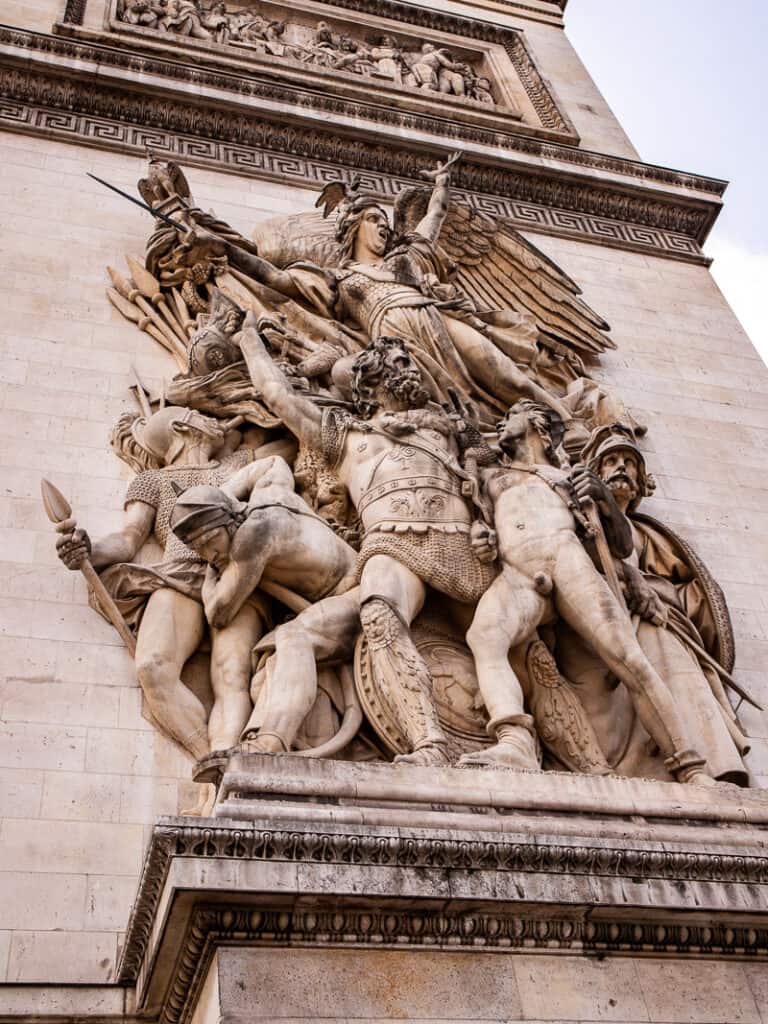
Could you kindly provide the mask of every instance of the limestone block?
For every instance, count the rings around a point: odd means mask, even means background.
[[[97,772],[116,772],[126,775],[142,775],[151,774],[153,770],[155,739],[154,734],[131,730],[102,729],[89,731],[86,761],[86,770]]]
[[[53,1016],[76,1017],[104,1015],[108,1016],[122,1013],[126,1004],[125,990],[114,986],[81,984],[64,987],[53,986],[17,985],[9,984],[0,989],[0,1013],[11,1015],[49,1014]]]
[[[53,865],[58,872],[77,874],[99,874],[108,865],[110,873],[137,876],[140,868],[143,843],[142,831],[139,825],[95,822],[61,821],[56,824],[56,853],[54,863],[51,856],[51,824],[46,821],[28,821],[9,819],[2,824],[2,842],[0,846],[0,871],[23,871],[27,873],[50,873]]]
[[[10,950],[11,932],[8,930],[0,930],[0,982],[4,982],[7,977],[7,969]],[[0,1006],[2,1003],[2,996],[0,996]]]
[[[15,681],[9,685],[5,685],[0,693],[0,717],[7,722],[49,722],[64,725],[101,726],[106,727],[118,725],[119,691],[114,687],[70,684],[55,682],[47,683]]]
[[[135,685],[135,673],[132,659],[123,646],[99,644],[94,641],[93,634],[88,632],[85,642],[75,642],[45,645],[43,649],[53,651],[56,661],[56,678],[63,682],[86,683],[90,682],[121,687],[128,685]]]
[[[219,953],[219,980],[223,1013],[247,1014],[250,1019],[268,1021],[286,1016],[314,1019],[318,1008],[333,1006],[337,1018],[433,1018],[437,1010],[445,1020],[488,1018],[503,1020],[516,1019],[522,1011],[513,958],[479,953],[471,957],[451,953],[345,950],[292,950],[289,956],[281,950],[226,950]]]
[[[39,816],[44,776],[44,772],[21,768],[4,768],[2,772],[3,784],[0,788],[0,818],[34,818]]]
[[[102,933],[67,931],[52,932],[32,931],[17,931],[12,936],[8,970],[8,982],[84,983],[107,982],[114,978],[116,950],[116,936],[112,933]]]
[[[744,971],[757,1006],[760,1012],[760,1019],[763,1024],[768,1020],[768,967],[762,964],[744,964]]]
[[[0,767],[81,771],[85,762],[86,729],[82,727],[66,727],[16,722],[11,724],[0,724]]]
[[[151,731],[154,727],[151,723],[143,714],[143,695],[140,685],[122,687],[118,690],[119,698],[118,725],[119,729],[126,729],[146,731]]]
[[[523,1010],[523,1017],[558,1017],[593,1020],[626,1021],[647,1020],[646,1009],[633,962],[621,959],[599,960],[572,957],[520,956],[514,959],[515,969]]]
[[[121,781],[120,775],[65,772],[46,772],[42,799],[41,818],[109,822],[119,820]]]
[[[736,963],[690,961],[679,963],[654,960],[638,960],[635,966],[651,1021],[695,1022],[699,1024],[719,1024],[724,1021],[735,1024],[761,1024],[761,1018],[744,964]]]
[[[84,927],[86,879],[82,874],[56,874],[42,875],[38,873],[2,872],[0,876],[0,900],[3,926],[11,930],[42,931],[75,931]]]
[[[162,815],[175,814],[179,811],[178,784],[175,779],[165,779],[152,776],[122,776],[119,808],[119,820],[127,823],[150,824]],[[193,799],[186,806],[194,805]]]
[[[86,883],[85,930],[96,932],[116,932],[125,928],[136,887],[136,880],[131,876],[120,876],[105,874],[87,876]]]

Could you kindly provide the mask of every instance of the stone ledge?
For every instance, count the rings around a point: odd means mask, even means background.
[[[710,788],[649,780],[579,775],[566,773],[479,769],[425,768],[375,763],[355,763],[288,756],[277,757],[237,752],[230,758],[220,787],[215,816],[250,820],[263,817],[268,806],[275,815],[290,806],[292,815],[311,802],[313,820],[317,820],[318,805],[337,806],[332,819],[340,822],[343,810],[364,809],[418,811],[423,824],[436,828],[446,827],[446,814],[482,815],[480,828],[505,829],[503,816],[522,811],[568,815],[571,820],[574,813],[609,817],[639,816],[666,821],[768,824],[768,792],[725,785]],[[373,820],[363,816],[349,820]]]
[[[169,1024],[186,1020],[215,950],[223,945],[423,948],[674,957],[768,960],[768,857],[766,853],[766,795],[724,786],[715,790],[666,783],[517,772],[400,767],[236,754],[222,780],[216,818],[162,818],[154,830],[127,936],[119,978],[126,984],[136,980],[139,1013],[159,1014]]]
[[[220,73],[127,50],[0,26],[0,93],[5,99],[0,121],[5,128],[128,152],[144,151],[149,130],[155,149],[188,165],[212,166],[232,173],[290,182],[310,188],[326,183],[329,167],[344,176],[365,171],[368,190],[389,201],[433,161],[422,149],[425,142],[442,147],[464,146],[466,156],[457,174],[457,193],[483,212],[506,218],[519,228],[697,263],[708,263],[700,248],[719,212],[726,183],[515,134],[490,133],[440,122],[433,137],[419,118],[411,125],[408,113],[375,103],[381,123],[369,122],[367,112],[333,95],[306,94],[243,74]],[[390,145],[393,131],[400,145]]]

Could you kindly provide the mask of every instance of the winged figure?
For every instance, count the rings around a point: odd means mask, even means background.
[[[574,403],[562,400],[582,369],[579,356],[613,347],[605,333],[609,326],[585,304],[574,282],[518,233],[450,198],[450,171],[461,155],[457,154],[423,175],[432,181],[432,189],[410,189],[397,200],[394,226],[378,200],[359,190],[359,180],[350,189],[335,181],[326,186],[318,202],[324,211],[266,222],[254,235],[258,256],[206,231],[202,225],[178,246],[177,259],[197,261],[225,256],[231,266],[254,281],[329,319],[356,325],[364,337],[395,336],[402,339],[421,369],[434,399],[444,401],[452,389],[477,408],[481,422],[491,425],[510,404],[524,395],[554,408],[570,427],[574,422]],[[538,373],[539,356],[548,349],[548,363],[565,360],[572,369],[560,389]],[[343,358],[334,366],[334,381],[343,384],[346,367]]]

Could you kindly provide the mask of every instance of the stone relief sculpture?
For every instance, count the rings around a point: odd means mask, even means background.
[[[260,52],[314,66],[369,77],[377,77],[414,90],[453,96],[492,107],[496,105],[491,80],[468,61],[459,59],[448,47],[438,47],[432,43],[402,42],[389,34],[364,40],[334,30],[322,19],[311,31],[298,22],[266,17],[254,7],[231,9],[223,2],[206,3],[201,0],[120,0],[115,11],[118,21],[172,35],[255,49]]]
[[[530,716],[525,714],[522,688],[508,661],[509,651],[529,639],[540,626],[558,616],[589,646],[629,691],[637,715],[665,758],[669,771],[682,781],[712,782],[701,770],[706,760],[686,747],[685,731],[671,696],[638,645],[630,619],[618,604],[605,579],[595,567],[582,540],[590,539],[589,524],[581,513],[582,481],[561,467],[551,423],[552,414],[528,401],[512,406],[497,430],[504,459],[482,471],[483,485],[493,503],[493,514],[502,570],[480,599],[466,639],[475,659],[480,690],[490,716],[489,726],[498,741],[489,750],[463,757],[463,763],[506,764],[515,767],[536,767]],[[632,553],[628,527],[609,492],[602,497],[606,518],[617,525],[604,531],[614,538],[611,554],[620,559]]]
[[[67,513],[59,516],[59,555],[72,570],[89,559],[136,641],[136,672],[153,719],[197,760],[197,778],[215,779],[232,749],[447,765],[652,776],[698,784],[748,781],[742,758],[747,749],[725,687],[751,700],[731,677],[733,646],[726,604],[715,582],[686,543],[636,508],[653,487],[635,438],[644,432],[619,399],[591,380],[584,362],[611,346],[605,322],[581,299],[576,283],[517,232],[474,211],[451,195],[450,178],[458,153],[427,174],[431,187],[407,189],[397,197],[393,224],[383,206],[355,183],[327,185],[312,212],[267,221],[249,239],[197,207],[181,169],[154,156],[139,189],[157,219],[144,262],[129,257],[130,280],[111,270],[110,302],[175,357],[182,371],[155,397],[136,380],[141,413],[123,415],[113,434],[113,448],[137,473],[126,494],[124,528],[94,543]],[[207,642],[211,713],[181,678],[185,662]],[[164,550],[161,560],[139,565],[137,554],[151,534]],[[334,52],[339,43],[325,26],[314,44]],[[376,60],[394,60],[392,40],[382,40]]]

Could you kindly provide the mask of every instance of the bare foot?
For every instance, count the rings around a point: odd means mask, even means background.
[[[179,816],[210,817],[215,803],[217,790],[215,786],[211,785],[201,785],[197,787],[198,791],[195,801],[191,806],[184,808],[179,811]]]
[[[450,764],[447,754],[443,745],[437,744],[431,744],[422,747],[408,754],[395,756],[394,763],[400,765],[427,766],[446,766]]]

